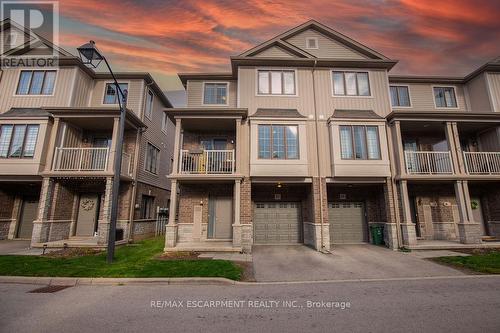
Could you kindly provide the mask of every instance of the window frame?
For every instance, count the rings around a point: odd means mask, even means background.
[[[154,219],[154,210],[156,197],[150,195],[142,194],[141,197],[141,207],[140,214],[141,220],[149,220]],[[143,214],[147,212],[145,208],[146,208],[145,201],[150,201],[151,206],[148,208],[151,208],[147,211],[152,214],[145,217]]]
[[[0,124],[0,137],[2,132],[2,128],[5,126],[12,126],[12,130],[11,134],[7,148],[7,156],[0,156],[0,159],[34,159],[36,152],[38,141],[40,130],[40,124],[18,123],[9,123],[7,124]],[[20,127],[25,126],[21,148],[21,152],[20,156],[9,156],[12,146],[15,130],[16,126]],[[37,127],[37,132],[33,152],[33,156],[25,156],[26,141],[28,133],[28,127]]]
[[[381,147],[379,126],[375,125],[366,125],[344,124],[339,124],[338,127],[339,136],[340,154],[341,160],[371,161],[382,160],[382,154]],[[364,127],[364,142],[366,153],[366,158],[356,158],[355,138],[354,133],[354,127]],[[375,127],[377,134],[377,146],[379,158],[369,158],[368,146],[367,127]],[[351,141],[351,146],[352,158],[344,158],[342,155],[342,144],[341,127],[350,127]]]
[[[155,145],[152,143],[148,141],[146,144],[146,148],[144,164],[144,170],[149,173],[153,175],[158,176],[159,174],[159,169],[160,159],[161,149],[160,149]],[[156,158],[155,171],[149,170],[148,169],[148,158],[149,148],[150,146],[156,149],[157,153],[158,151]]]
[[[319,42],[318,37],[306,37],[306,42],[305,49],[319,49]],[[309,40],[315,40],[315,43],[316,47],[309,47]]]
[[[229,104],[229,96],[230,82],[228,81],[203,81],[202,84],[201,104],[201,105],[206,106],[228,106]],[[206,104],[205,101],[205,88],[206,84],[225,84],[226,86],[226,103],[224,104]]]
[[[144,108],[144,114],[147,119],[152,120],[154,105],[155,94],[154,93],[151,89],[147,89],[146,96],[146,98]],[[148,106],[149,96],[151,96],[151,103],[148,115]]]
[[[391,108],[413,108],[411,95],[410,89],[410,85],[408,84],[390,84],[389,87],[389,94],[391,106]],[[409,106],[393,106],[392,103],[392,97],[390,88],[392,87],[407,87],[408,92]],[[398,94],[398,103],[399,101],[399,92]]]
[[[165,111],[164,112],[163,110],[162,115],[161,129],[164,134],[167,134],[168,124],[168,117]]]
[[[261,124],[257,124],[257,160],[271,160],[286,161],[288,160],[292,161],[296,160],[300,160],[300,137],[299,132],[300,126],[297,124],[288,124],[266,123]],[[283,134],[283,138],[285,158],[273,158],[273,126],[284,127]],[[260,157],[259,126],[270,126],[270,136],[269,140],[270,150],[270,158],[264,158]],[[286,134],[286,127],[297,127],[297,158],[288,158],[288,154]]]
[[[108,84],[114,84],[112,85],[116,84],[112,81],[106,80],[108,81],[104,81],[104,87],[102,96],[101,101],[101,105],[104,106],[111,106],[118,105],[118,99],[116,103],[105,103],[105,100],[107,88]],[[127,98],[126,96],[125,104],[129,103],[128,102],[128,97],[129,95],[131,82],[129,81],[118,81],[118,85],[125,84],[127,85]]]
[[[432,98],[434,102],[435,109],[460,109],[459,104],[457,96],[457,86],[455,85],[432,85],[431,88]],[[453,90],[456,105],[455,107],[449,106],[437,106],[435,94],[434,89],[437,88],[452,88]],[[446,100],[445,98],[445,102],[446,104]]]
[[[17,83],[14,88],[13,97],[49,97],[54,96],[56,91],[58,74],[59,70],[57,67],[53,69],[22,69],[18,71],[17,78]],[[33,75],[34,72],[44,72],[44,76],[42,81],[41,92],[43,92],[44,85],[46,77],[46,72],[54,72],[55,76],[53,88],[51,94],[30,94],[31,87]],[[28,87],[28,94],[18,94],[20,81],[21,78],[22,72],[32,72]]]
[[[261,68],[256,68],[255,73],[255,96],[258,97],[298,97],[299,95],[298,86],[298,82],[297,69],[293,68],[268,68],[265,67]],[[271,94],[272,88],[272,82],[270,74],[268,79],[269,87],[269,93],[259,93],[259,72],[269,72],[267,73],[276,72],[293,72],[294,78],[294,94],[283,94],[284,89],[284,85],[283,74],[281,75],[282,85],[281,83],[282,93],[280,94]]]
[[[373,98],[373,95],[371,85],[371,78],[370,71],[366,70],[339,69],[330,69],[330,79],[331,91],[332,97],[337,98]],[[367,74],[368,82],[368,89],[369,95],[359,95],[359,89],[357,73],[363,73]],[[347,95],[347,87],[345,73],[353,73],[357,75],[355,75],[356,87],[356,95]],[[344,94],[335,94],[334,73],[343,73],[343,80]]]

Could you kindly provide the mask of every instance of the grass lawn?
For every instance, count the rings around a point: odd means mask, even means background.
[[[117,247],[115,251],[115,261],[110,266],[106,262],[106,253],[66,258],[53,258],[41,256],[30,256],[8,255],[0,256],[0,275],[19,276],[82,277],[223,277],[235,280],[241,279],[242,269],[231,261],[221,260],[198,260],[194,259],[182,260],[175,259],[167,260],[156,259],[155,256],[163,252],[164,238],[158,238],[143,241],[137,244]]]
[[[453,266],[467,269],[482,273],[493,274],[500,274],[500,251],[492,251],[485,254],[477,254],[469,256],[443,257],[435,258],[436,261]]]

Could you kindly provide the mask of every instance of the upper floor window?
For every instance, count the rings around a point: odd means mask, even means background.
[[[228,83],[205,83],[204,86],[203,104],[210,105],[226,105],[227,101]]]
[[[390,86],[391,103],[393,107],[411,107],[410,103],[409,90],[408,86]]]
[[[146,153],[145,170],[155,174],[159,173],[158,172],[158,166],[160,150],[156,147],[150,143],[148,141],[147,146]]]
[[[16,95],[52,95],[54,91],[54,88],[56,76],[56,71],[52,70],[48,71],[44,70],[23,70],[20,74]]]
[[[340,128],[340,134],[341,156],[342,159],[358,159],[362,160],[371,159],[381,159],[379,140],[378,130],[377,126],[360,126],[342,125]]]
[[[153,107],[154,95],[152,91],[150,90],[148,90],[146,98],[145,113],[146,117],[150,119],[152,118]]]
[[[0,157],[5,158],[32,158],[34,154],[38,135],[39,125],[33,125],[18,124],[14,125],[0,125]]]
[[[258,125],[258,157],[261,159],[299,159],[298,125]]]
[[[354,72],[332,71],[334,95],[345,96],[370,96],[370,90],[369,77],[368,72]]]
[[[434,94],[436,107],[445,107],[456,108],[457,106],[455,91],[454,87],[435,87],[433,88]]]
[[[291,70],[258,70],[258,95],[296,95],[295,71]]]
[[[166,113],[164,111],[162,114],[162,130],[165,134],[167,132],[168,122],[168,117]]]
[[[105,87],[105,92],[103,104],[118,104],[118,94],[122,95],[117,90],[115,83],[107,83]],[[128,84],[126,83],[119,83],[119,86],[125,96],[120,96],[122,101],[126,102],[128,90]]]
[[[306,49],[317,49],[319,48],[318,43],[318,38],[316,37],[310,37],[306,38]]]

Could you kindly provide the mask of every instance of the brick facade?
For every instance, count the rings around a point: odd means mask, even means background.
[[[165,189],[153,186],[142,182],[138,182],[136,190],[136,207],[134,207],[134,219],[131,237],[134,241],[154,236],[156,231],[156,211],[157,207],[168,208],[169,206],[170,191]],[[154,211],[150,219],[142,219],[141,216],[142,195],[146,195],[154,197]],[[128,212],[127,207],[130,207],[130,195],[127,191],[122,198],[121,203],[122,210]],[[122,215],[123,220],[128,220],[128,216],[126,217]],[[130,186],[129,190],[131,190]]]

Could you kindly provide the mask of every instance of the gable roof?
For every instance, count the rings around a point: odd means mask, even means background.
[[[238,57],[246,57],[254,55],[270,47],[270,46],[280,42],[286,42],[285,40],[309,29],[313,29],[326,36],[341,43],[354,50],[366,56],[370,59],[387,60],[391,60],[379,52],[372,49],[325,25],[315,20],[310,20],[279,35],[248,50],[240,54]],[[307,58],[316,58],[312,55],[308,54]],[[300,51],[308,53],[303,50]],[[288,45],[292,46],[289,42]]]

